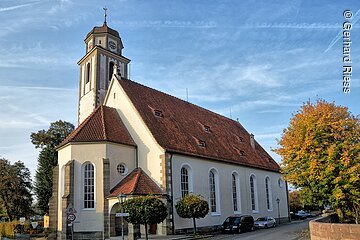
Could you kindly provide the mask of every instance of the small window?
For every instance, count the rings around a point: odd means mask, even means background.
[[[127,168],[125,164],[122,163],[117,165],[117,170],[120,175],[123,175],[127,173]]]
[[[116,93],[113,94],[114,100],[116,97]]]
[[[163,112],[160,110],[154,110],[154,115],[157,117],[163,117]]]
[[[86,68],[86,83],[89,83],[90,81],[90,72],[91,74],[90,69],[90,63],[87,63]]]
[[[99,40],[99,44],[101,44],[101,40]]]
[[[239,141],[239,142],[243,142],[243,138],[242,137],[238,137]]]
[[[198,140],[198,144],[200,147],[204,147],[205,149],[206,145],[205,141],[201,140]]]
[[[239,152],[240,156],[245,156],[245,152],[241,150]]]
[[[206,132],[210,132],[210,127],[205,125],[204,126],[204,131]]]

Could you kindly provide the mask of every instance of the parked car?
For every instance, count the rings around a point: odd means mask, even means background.
[[[258,218],[254,223],[254,226],[257,228],[262,228],[275,227],[276,225],[276,220],[272,217],[262,217]]]
[[[306,218],[311,216],[310,215],[310,214],[302,210],[299,211],[295,214],[299,216]]]
[[[248,231],[253,231],[254,229],[254,220],[252,216],[248,215],[232,215],[234,216],[229,216],[224,222],[222,226],[222,232],[225,233],[238,233]]]

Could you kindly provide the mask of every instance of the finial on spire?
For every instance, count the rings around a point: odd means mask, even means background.
[[[103,8],[104,12],[104,24],[108,23],[107,22],[107,8],[105,7]]]

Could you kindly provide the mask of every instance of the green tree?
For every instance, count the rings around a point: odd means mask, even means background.
[[[194,230],[194,234],[196,234],[196,219],[199,218],[203,218],[208,214],[209,210],[208,201],[204,200],[199,196],[189,194],[185,196],[182,199],[176,203],[175,207],[177,212],[180,217],[185,218],[192,218],[193,220]]]
[[[121,206],[125,212],[129,213],[129,217],[127,217],[127,221],[133,224],[141,224],[145,225],[145,229],[146,239],[148,239],[148,224],[157,224],[162,222],[167,216],[167,208],[164,202],[160,199],[156,197],[152,196],[140,196],[142,197],[137,197],[126,200]]]
[[[58,163],[56,148],[74,129],[74,125],[68,122],[59,120],[50,124],[49,130],[41,130],[36,133],[31,133],[31,141],[35,146],[36,148],[40,148],[41,150],[38,157],[38,165],[35,177],[35,182],[34,191],[36,196],[38,200],[38,208],[44,213],[48,213],[48,204],[52,194],[53,173],[53,169]]]
[[[360,198],[360,125],[359,119],[351,114],[346,107],[338,106],[333,103],[329,103],[324,100],[318,100],[314,103],[308,102],[303,104],[301,108],[292,118],[289,125],[284,131],[282,136],[278,143],[281,146],[274,151],[282,156],[282,171],[286,179],[297,188],[300,188],[304,196],[305,204],[321,206],[330,205],[337,210],[341,219],[353,218],[357,224],[359,222]]]
[[[17,218],[26,216],[25,217],[29,216],[32,212],[31,208],[32,200],[32,196],[31,192],[32,188],[30,173],[29,169],[25,167],[24,163],[20,161],[16,162],[12,164],[6,159],[2,158],[0,161],[0,201],[5,209],[7,215],[11,221]]]

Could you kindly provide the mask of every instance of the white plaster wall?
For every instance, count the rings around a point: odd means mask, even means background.
[[[110,143],[100,143],[96,144],[92,143],[87,143],[83,144],[77,144],[69,145],[58,152],[59,160],[59,189],[63,189],[64,185],[63,178],[61,172],[62,167],[71,159],[75,161],[74,166],[74,207],[77,211],[76,216],[76,222],[74,225],[74,231],[103,231],[103,209],[104,203],[103,180],[103,159],[108,157],[110,164],[110,182],[112,187],[127,175],[121,175],[117,172],[116,167],[118,163],[125,163],[128,168],[127,174],[131,172],[135,167],[135,147]],[[95,166],[95,209],[83,209],[83,163],[90,162]],[[58,217],[58,230],[61,230],[62,226],[62,215],[60,210]],[[62,209],[68,206],[61,206],[62,193],[59,197],[58,209]]]
[[[79,124],[87,117],[93,112],[95,104],[94,101],[95,96],[93,91],[91,91],[87,93],[80,99],[79,104]]]
[[[161,161],[160,156],[165,152],[157,143],[141,118],[139,114],[117,80],[113,77],[111,85],[104,103],[107,106],[116,108],[121,118],[129,132],[132,137],[137,145],[138,149],[138,156],[139,166],[160,185],[161,183]],[[115,98],[113,97],[115,92]]]
[[[101,37],[96,37],[95,40],[95,45],[101,46],[101,47],[105,48],[106,41],[105,40],[105,36]],[[98,42],[101,41],[101,44]]]
[[[58,151],[58,158],[59,172],[58,185],[58,189],[60,192],[58,195],[58,210],[59,208],[58,215],[58,231],[62,231],[62,210],[61,212],[62,206],[62,197],[64,192],[60,190],[62,189],[64,189],[64,186],[62,174],[62,170],[64,166],[67,162],[71,160],[71,146],[68,146]]]
[[[115,144],[111,144],[111,143],[106,145],[107,158],[109,159],[110,165],[110,189],[111,189],[116,185],[135,168],[136,154],[136,147]],[[127,168],[127,172],[123,175],[119,174],[117,170],[117,166],[121,163],[125,164]]]
[[[106,77],[106,70],[107,72],[106,65],[106,56],[104,54],[100,54],[100,89],[106,89],[107,86],[105,82],[107,78]]]
[[[278,173],[262,170],[208,160],[198,158],[194,158],[181,155],[173,155],[172,162],[174,205],[181,199],[180,184],[180,170],[182,165],[186,164],[190,165],[192,169],[193,187],[194,194],[203,196],[209,202],[209,180],[208,176],[210,168],[214,168],[218,171],[219,177],[220,211],[219,215],[213,215],[210,213],[203,219],[197,220],[198,226],[206,226],[221,225],[228,216],[235,214],[233,210],[232,193],[232,172],[235,171],[238,173],[240,181],[240,190],[241,214],[251,214],[255,218],[266,216],[271,216],[276,218],[278,217],[276,198],[280,198],[280,207],[281,217],[288,217],[285,183],[281,189],[278,185],[278,180],[282,175]],[[255,174],[256,178],[259,210],[256,214],[251,208],[250,189],[250,174]],[[273,211],[267,211],[265,185],[265,176],[269,176],[271,184]],[[180,218],[175,211],[174,218],[176,229],[188,228],[192,228],[192,220]]]

